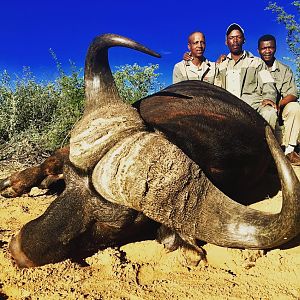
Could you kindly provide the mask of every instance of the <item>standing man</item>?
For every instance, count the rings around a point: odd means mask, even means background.
[[[277,120],[277,113],[276,100],[277,94],[274,81],[266,65],[263,60],[255,56],[250,52],[243,50],[243,45],[245,42],[244,31],[240,25],[233,23],[226,29],[226,39],[225,44],[227,45],[230,52],[218,66],[218,72],[216,77],[215,84],[227,90],[244,101],[257,111],[270,125],[274,130]]]
[[[204,56],[206,46],[205,37],[202,32],[194,32],[189,35],[188,40],[188,48],[190,51],[191,56],[191,60],[187,61],[183,60],[175,65],[173,71],[173,83],[175,83],[186,80],[196,80],[205,81],[209,83],[213,84],[215,79],[216,71],[215,63],[208,61]]]
[[[298,138],[300,130],[300,105],[297,101],[297,90],[294,77],[291,69],[279,61],[275,58],[276,48],[276,40],[274,36],[270,35],[262,35],[258,41],[258,51],[262,59],[266,64],[274,80],[277,91],[277,106],[279,114],[279,121],[283,122],[284,128],[283,143],[285,147],[285,154],[292,164],[295,165],[300,166],[300,156],[294,151],[295,147],[298,143]]]

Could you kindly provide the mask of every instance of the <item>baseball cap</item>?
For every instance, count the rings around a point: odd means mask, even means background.
[[[238,24],[237,23],[234,23],[230,24],[226,30],[226,36],[227,36],[234,30],[239,30],[244,36],[244,31],[242,27]]]

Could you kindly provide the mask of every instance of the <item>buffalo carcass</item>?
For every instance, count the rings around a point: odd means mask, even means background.
[[[48,208],[42,216],[26,224],[12,240],[9,247],[12,255],[20,267],[29,267],[60,261],[78,253],[82,253],[132,240],[151,227],[151,220],[163,225],[187,243],[196,248],[198,239],[221,246],[258,249],[271,248],[283,244],[300,233],[300,184],[291,166],[284,156],[270,129],[261,117],[246,104],[220,88],[197,81],[181,82],[141,101],[136,109],[122,101],[119,96],[108,63],[108,48],[114,46],[129,47],[156,56],[156,53],[127,38],[111,34],[95,37],[88,51],[85,66],[86,105],[84,114],[71,133],[69,161],[65,163],[64,174],[67,188]],[[263,170],[271,155],[274,159],[282,185],[283,201],[281,212],[277,214],[264,213],[242,205],[232,200],[212,182],[222,185],[222,189],[226,189],[228,182],[244,183],[243,179],[259,175],[258,170]],[[230,153],[237,156],[231,159]]]

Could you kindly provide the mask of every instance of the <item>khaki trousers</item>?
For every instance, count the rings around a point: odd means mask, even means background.
[[[296,146],[298,143],[299,134],[300,130],[300,104],[297,102],[289,102],[284,108],[282,112],[282,117],[284,125],[283,136],[283,145],[286,146],[291,145]]]

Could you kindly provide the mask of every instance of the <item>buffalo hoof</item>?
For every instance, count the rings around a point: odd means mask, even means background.
[[[8,198],[17,197],[18,196],[16,192],[11,188],[11,182],[10,178],[5,178],[0,180],[0,186],[1,196],[6,197],[4,198]]]
[[[19,197],[23,194],[22,193],[18,193],[11,187],[6,188],[4,191],[1,192],[1,196],[7,198],[14,198]]]
[[[182,256],[182,258],[181,262],[183,266],[190,267],[195,267],[199,265],[201,262],[201,265],[207,265],[207,261],[205,251],[200,247],[199,246],[197,250],[192,247],[180,247],[179,250]]]
[[[24,184],[22,181],[16,180],[16,175],[12,175],[12,176],[0,180],[0,195],[6,198],[12,198],[19,197],[27,192],[28,192],[28,190],[27,186],[24,186]]]
[[[196,240],[190,238],[186,236],[179,234],[171,229],[163,225],[161,225],[157,233],[157,241],[164,245],[167,250],[171,252],[178,249],[182,255],[183,259],[183,265],[188,266],[197,266],[200,262],[204,265],[207,265],[206,252],[202,247],[198,246]]]
[[[8,178],[3,178],[5,179],[1,179],[0,182],[0,191],[1,191],[7,188],[7,187],[11,185],[10,179]]]
[[[10,242],[9,247],[9,249],[10,253],[16,264],[19,268],[26,268],[38,266],[32,262],[25,254],[22,250],[21,248],[20,233],[18,233],[15,237],[14,236]]]

